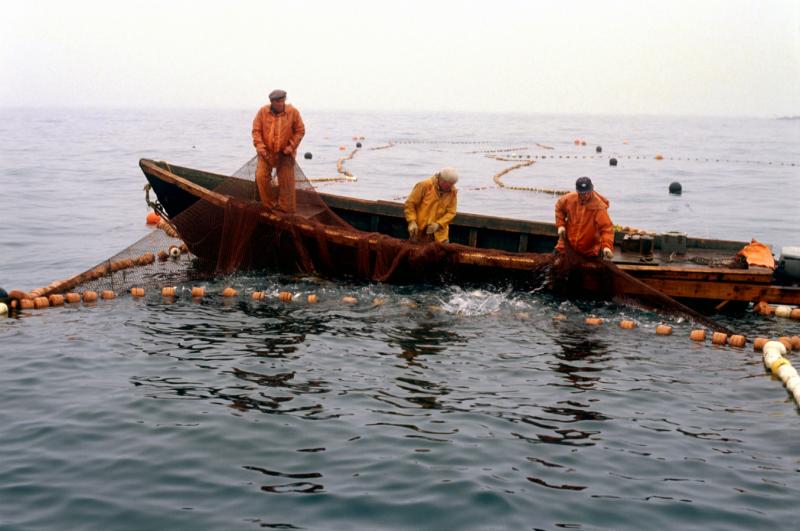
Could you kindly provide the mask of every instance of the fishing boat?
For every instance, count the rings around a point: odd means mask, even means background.
[[[766,267],[749,267],[735,256],[748,242],[696,238],[674,233],[643,235],[616,232],[613,262],[619,269],[666,295],[695,308],[710,310],[737,307],[760,301],[777,304],[800,305],[800,287],[797,280]],[[449,256],[449,280],[457,282],[478,282],[525,281],[531,271],[542,270],[542,256],[552,252],[557,240],[557,231],[553,223],[459,213],[450,225],[450,240],[456,250]],[[200,200],[216,209],[225,209],[234,196],[224,191],[237,190],[235,195],[255,197],[255,187],[252,181],[142,158],[140,166],[157,197],[161,208],[170,219],[176,218]],[[382,236],[404,242],[408,237],[402,203],[387,201],[372,201],[329,194],[319,193],[326,206],[352,227],[371,235],[365,240],[371,249],[379,248]],[[357,246],[360,240],[335,227],[325,228],[325,237],[333,245],[343,248]],[[294,230],[309,241],[319,237],[320,230],[296,216]],[[581,276],[580,290],[589,293],[602,290],[602,277]],[[270,264],[268,248],[250,250],[263,258],[262,265]],[[263,223],[275,222],[274,214],[265,211],[260,213]],[[190,251],[202,258],[205,250],[188,242]],[[349,275],[358,276],[357,264],[344,268]],[[298,189],[298,197],[307,192]]]

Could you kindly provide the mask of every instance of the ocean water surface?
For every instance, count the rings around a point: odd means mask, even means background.
[[[155,296],[136,301],[127,296],[90,306],[54,308],[0,321],[0,529],[563,529],[707,528],[712,529],[795,529],[800,481],[799,409],[779,382],[767,375],[756,352],[689,342],[690,323],[614,304],[591,304],[498,287],[392,286],[244,273],[206,283],[212,295],[198,304],[183,296],[170,305]],[[497,188],[491,176],[529,156],[537,162],[502,176],[505,185],[569,190],[579,175],[589,175],[610,202],[614,223],[658,231],[679,230],[698,236],[770,243],[778,255],[783,245],[799,245],[800,121],[770,119],[457,114],[305,112],[308,133],[299,151],[314,154],[300,162],[309,178],[335,177],[337,163],[362,135],[363,148],[345,163],[356,182],[320,182],[321,191],[371,199],[400,200],[416,182],[445,164],[459,168],[459,210],[550,222],[555,198],[546,193]],[[81,272],[145,236],[144,178],[136,163],[143,157],[229,174],[253,156],[248,134],[254,111],[0,109],[0,172],[5,214],[0,230],[0,287],[26,290]],[[750,336],[800,335],[797,321],[743,315],[719,317],[725,324]],[[228,284],[241,290],[293,291],[295,302],[224,301],[218,294]],[[654,327],[665,320],[676,328],[673,337],[655,336]],[[613,323],[624,316],[638,321],[636,331],[619,330]],[[588,327],[582,320],[591,313],[609,319],[604,327]],[[681,197],[666,193],[672,180],[683,184]],[[318,293],[320,304],[304,304],[307,293]],[[341,305],[342,295],[356,296],[357,305]]]

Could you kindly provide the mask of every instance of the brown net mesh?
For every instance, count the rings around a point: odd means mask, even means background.
[[[231,176],[207,186],[195,186],[193,195],[185,195],[187,204],[158,230],[90,270],[69,280],[40,289],[44,295],[80,288],[96,290],[109,289],[119,293],[134,287],[158,287],[245,270],[266,270],[397,283],[439,283],[450,280],[483,282],[511,281],[536,288],[548,287],[563,295],[583,297],[589,295],[689,319],[715,330],[726,331],[723,327],[625,273],[609,262],[580,256],[570,249],[556,260],[552,253],[515,253],[433,242],[425,243],[407,241],[382,234],[357,230],[332,211],[316,191],[299,166],[294,164],[297,212],[289,213],[263,205],[259,200],[255,181],[256,161],[255,157]],[[158,164],[173,180],[176,175],[167,163]],[[270,193],[276,193],[277,182],[272,180]],[[492,271],[492,279],[485,278],[487,269]]]

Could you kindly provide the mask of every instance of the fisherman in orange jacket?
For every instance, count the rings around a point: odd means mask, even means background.
[[[439,171],[431,177],[417,183],[405,202],[404,212],[408,227],[410,240],[445,242],[449,242],[449,224],[456,215],[457,203],[457,191],[454,186],[459,177],[455,169],[447,167]]]
[[[566,237],[573,249],[578,253],[585,256],[596,257],[602,252],[602,257],[608,260],[613,258],[614,231],[612,222],[607,212],[609,202],[605,197],[594,191],[592,181],[587,177],[580,177],[576,182],[576,190],[561,197],[557,202],[555,208],[555,218],[559,239],[555,248],[557,252],[564,253],[564,238]]]
[[[258,155],[256,174],[256,183],[261,201],[268,207],[275,207],[274,191],[271,184],[271,173],[277,172],[278,189],[277,208],[288,213],[294,213],[296,209],[295,178],[294,170],[297,148],[305,133],[305,127],[299,112],[296,108],[285,103],[286,91],[277,89],[269,94],[270,104],[260,108],[255,117],[252,128],[252,139]]]

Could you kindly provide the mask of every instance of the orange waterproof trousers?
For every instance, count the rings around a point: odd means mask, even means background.
[[[270,208],[277,208],[287,213],[296,213],[295,177],[294,172],[295,161],[292,156],[280,154],[278,155],[271,155],[268,159],[258,156],[256,172],[256,182],[259,196],[263,204]],[[278,184],[277,188],[273,186],[271,179],[272,168],[276,168]]]

